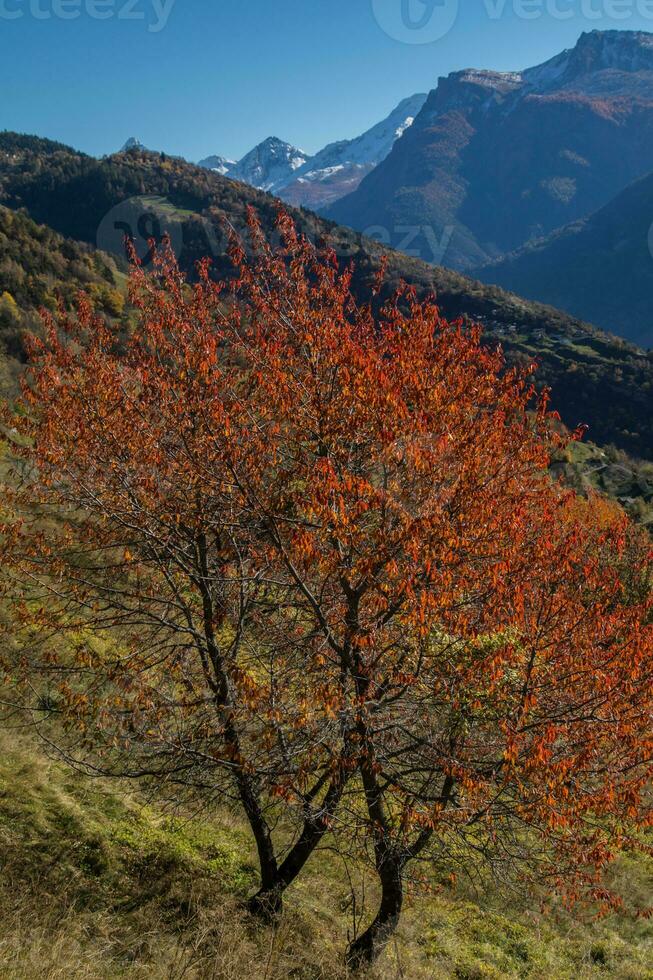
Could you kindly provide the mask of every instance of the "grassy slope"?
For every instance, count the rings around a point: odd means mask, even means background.
[[[635,460],[613,446],[603,449],[588,441],[570,444],[553,463],[552,471],[555,476],[562,476],[564,482],[581,494],[594,490],[618,501],[631,518],[653,530],[653,462]]]
[[[0,976],[9,980],[20,978],[208,978],[337,978],[343,976],[340,957],[352,919],[345,908],[350,892],[344,871],[331,851],[315,856],[304,879],[290,892],[285,919],[278,933],[253,925],[238,906],[255,882],[252,848],[243,827],[227,813],[185,821],[141,801],[123,786],[84,780],[49,759],[29,739],[7,733],[0,735]],[[612,977],[633,980],[653,979],[653,922],[616,917],[596,923],[522,910],[518,900],[485,897],[482,901],[446,890],[437,895],[416,897],[410,904],[397,942],[374,973],[375,978],[496,978],[575,978]],[[644,903],[653,897],[653,868],[625,860],[617,873]],[[533,907],[532,899],[524,898],[524,907]]]

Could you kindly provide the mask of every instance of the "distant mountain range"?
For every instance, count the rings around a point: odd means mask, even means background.
[[[515,74],[469,69],[440,79],[411,126],[394,145],[388,156],[364,178],[356,190],[329,206],[324,213],[333,220],[360,230],[381,226],[390,244],[400,246],[408,228],[412,230],[411,248],[428,260],[434,240],[442,244],[439,261],[461,270],[479,267],[604,206],[634,180],[653,170],[653,34],[624,31],[583,33],[576,46],[541,65]]]
[[[322,208],[356,189],[365,176],[387,157],[396,142],[413,123],[426,100],[426,93],[420,93],[403,100],[384,120],[354,139],[332,143],[307,160],[303,167],[293,175],[293,179],[280,190],[280,196],[287,202],[316,209]]]
[[[356,188],[363,178],[389,154],[394,144],[412,124],[426,100],[426,94],[417,94],[403,100],[386,118],[356,138],[331,143],[313,156],[275,137],[267,138],[238,162],[213,154],[200,161],[199,165],[262,190],[275,194],[289,203],[317,209],[331,203]]]
[[[537,66],[516,73],[467,68],[441,79],[429,95],[417,94],[401,102],[386,119],[355,139],[332,143],[312,156],[274,137],[265,140],[238,162],[216,155],[203,159],[200,166],[273,194],[291,204],[314,210],[337,223],[377,237],[382,244],[436,265],[444,265],[556,306],[647,346],[653,346],[653,175],[653,125],[653,33],[614,30],[583,33],[574,47]],[[142,150],[142,144],[132,136],[123,149]]]
[[[309,155],[303,151],[275,137],[269,137],[250,151],[228,172],[228,176],[270,193],[278,193],[308,161]]]
[[[256,146],[238,161],[216,154],[210,155],[199,161],[199,166],[275,195],[291,204],[319,210],[355,190],[363,179],[389,154],[395,143],[412,124],[427,99],[425,92],[403,99],[387,117],[356,138],[331,143],[312,155],[274,136],[269,137]],[[121,148],[121,152],[148,149],[135,137],[130,137]]]

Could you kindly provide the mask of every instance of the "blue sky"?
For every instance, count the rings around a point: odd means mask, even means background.
[[[277,135],[312,152],[331,140],[354,136],[383,117],[402,97],[434,87],[439,76],[463,67],[522,68],[542,61],[575,42],[581,31],[600,29],[653,30],[653,0],[0,0],[0,128],[43,134],[97,155],[114,151],[132,134],[149,146],[196,159],[213,152],[237,158],[268,135]]]

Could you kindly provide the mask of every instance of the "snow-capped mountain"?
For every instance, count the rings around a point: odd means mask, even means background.
[[[422,108],[427,97],[426,93],[419,93],[405,99],[383,120],[358,137],[329,144],[308,160],[296,174],[295,179],[284,188],[280,188],[280,196],[290,203],[309,206],[315,208],[326,205],[353,191],[367,174],[389,154],[395,143],[411,125]]]
[[[295,173],[306,163],[308,156],[305,152],[275,137],[269,137],[244,156],[229,172],[229,176],[262,190],[274,193],[291,181]]]
[[[237,161],[233,160],[217,155],[211,155],[198,162],[198,166],[200,166],[218,173],[223,176],[229,175],[237,165]]]
[[[542,93],[567,90],[595,96],[603,90],[614,96],[621,91],[625,95],[633,95],[633,76],[637,76],[649,92],[653,92],[651,74],[653,70],[653,35],[645,32],[615,31],[594,31],[582,34],[575,48],[568,49],[541,65],[522,72],[520,77],[525,85]]]
[[[630,183],[653,169],[653,33],[614,30],[585,32],[572,49],[566,50],[544,63],[517,73],[467,69],[439,79],[413,124],[394,145],[391,153],[363,179],[357,189],[325,209],[327,218],[356,229],[383,227],[395,247],[407,247],[423,259],[463,270],[482,265],[601,208]],[[407,246],[401,245],[406,227],[416,231]]]
[[[131,150],[140,150],[142,151],[147,149],[144,144],[135,137],[131,136],[125,143],[121,148],[120,152],[125,152]]]
[[[326,205],[353,191],[367,174],[390,153],[395,143],[411,125],[428,97],[421,93],[404,99],[386,118],[356,138],[331,143],[312,156],[279,139],[272,137],[258,145],[237,163],[218,155],[211,155],[199,161],[199,165],[279,196],[290,203],[315,208]]]
[[[307,154],[293,146],[275,137],[270,137],[259,144],[239,161],[217,155],[211,155],[199,161],[197,165],[251,185],[259,189],[274,193],[286,184],[294,179],[295,172],[302,168],[308,158]]]

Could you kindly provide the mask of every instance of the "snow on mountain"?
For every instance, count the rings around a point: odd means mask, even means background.
[[[405,99],[383,120],[358,137],[353,139],[330,144],[313,156],[296,176],[307,176],[339,166],[356,164],[365,166],[378,164],[388,155],[396,141],[412,123],[426,101],[426,93],[420,93]]]
[[[307,161],[286,187],[278,189],[283,199],[296,205],[305,205],[315,208],[324,206],[355,190],[365,176],[389,154],[395,143],[411,125],[426,101],[426,93],[419,93],[405,99],[383,120],[358,137],[329,144]]]
[[[277,194],[289,203],[317,207],[325,205],[354,190],[366,174],[387,156],[395,143],[412,124],[425,102],[426,94],[420,93],[405,99],[383,120],[358,137],[329,144],[313,156],[275,137],[266,139],[236,163],[218,155],[211,155],[200,161],[199,165],[266,191]]]
[[[574,47],[563,51],[546,62],[519,72],[504,72],[471,68],[451,73],[447,78],[441,79],[438,87],[441,97],[446,98],[447,108],[452,108],[452,96],[456,97],[456,91],[470,86],[505,95],[515,92],[518,97],[566,91],[584,94],[597,94],[603,89],[614,96],[622,83],[625,94],[631,94],[637,86],[637,75],[643,83],[653,82],[653,35],[649,33],[617,30],[607,31],[594,30],[582,34]]]
[[[121,148],[120,152],[125,152],[131,150],[145,150],[147,149],[144,144],[135,137],[131,136],[125,143]]]
[[[200,166],[218,173],[223,176],[229,175],[237,165],[236,161],[217,155],[211,155],[198,162],[198,166]]]
[[[595,31],[583,33],[574,48],[566,50],[543,64],[522,72],[523,80],[527,85],[540,91],[559,90],[563,88],[582,90],[586,77],[606,72],[626,73],[631,77],[633,73],[653,71],[653,36],[647,33],[615,30],[609,31]],[[615,79],[613,74],[610,78],[614,84]]]
[[[653,34],[618,30],[606,31],[593,30],[582,34],[574,47],[563,51],[546,62],[519,72],[506,72],[470,68],[453,72],[445,78],[441,78],[427,108],[431,121],[443,112],[458,108],[480,107],[489,110],[501,100],[507,109],[517,106],[520,100],[534,94],[543,95],[566,92],[596,97],[604,93],[611,97],[637,95],[647,98],[653,97]]]
[[[582,34],[575,48],[566,50],[543,64],[522,72],[523,81],[529,90],[544,94],[563,91],[568,91],[592,97],[600,97],[603,93],[613,98],[621,94],[627,97],[637,96],[649,99],[653,96],[653,36],[647,33],[616,30],[608,31],[594,31]]]
[[[229,176],[262,190],[274,193],[291,181],[294,175],[308,160],[308,155],[301,150],[275,137],[270,137],[262,142],[242,158],[229,172]]]

